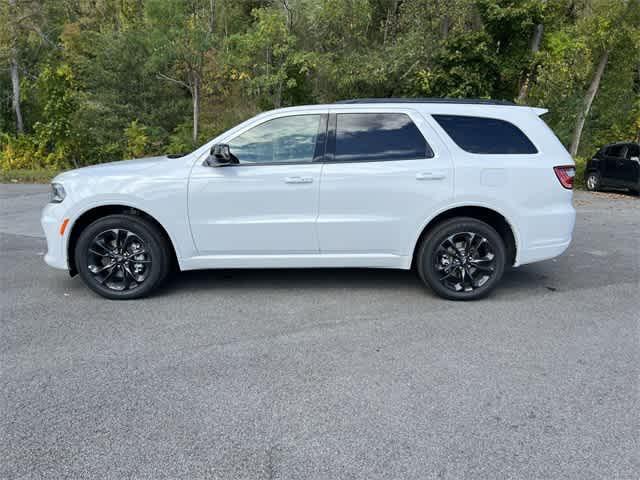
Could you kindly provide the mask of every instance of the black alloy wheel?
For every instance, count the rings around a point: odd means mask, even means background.
[[[443,222],[435,227],[426,237],[421,246],[416,260],[419,274],[423,281],[442,297],[454,300],[471,300],[486,296],[498,283],[504,271],[506,260],[506,251],[504,241],[492,226],[473,218],[455,218]]]
[[[74,255],[76,268],[84,282],[93,290],[104,297],[112,299],[131,299],[143,297],[158,287],[170,271],[171,262],[170,247],[166,238],[153,223],[137,215],[118,214],[104,217],[95,221],[82,231],[76,244]]]
[[[439,280],[442,285],[456,292],[470,292],[483,286],[496,271],[496,257],[490,242],[482,235],[471,232],[460,232],[449,236],[441,242],[436,251],[434,259],[434,267],[439,274]]]
[[[140,237],[129,230],[116,228],[107,230],[96,235],[90,244],[87,254],[88,268],[97,282],[112,290],[120,292],[137,288],[146,280],[152,268],[152,258],[144,243]]]

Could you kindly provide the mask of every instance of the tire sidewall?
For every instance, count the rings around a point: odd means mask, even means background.
[[[473,300],[485,297],[492,291],[499,282],[504,272],[506,263],[506,248],[501,237],[493,227],[479,220],[471,218],[458,218],[446,221],[435,227],[422,243],[418,258],[418,272],[423,281],[439,296],[452,300]],[[465,231],[477,233],[485,237],[490,243],[496,257],[496,268],[491,278],[482,286],[470,292],[456,292],[441,284],[434,265],[434,257],[437,247],[450,235]]]
[[[112,299],[130,299],[139,298],[147,295],[162,282],[168,271],[168,255],[163,244],[162,238],[157,229],[142,219],[129,215],[112,215],[95,221],[82,231],[77,241],[74,253],[75,264],[79,274],[87,286],[100,295]],[[88,248],[95,237],[106,230],[118,228],[128,230],[140,237],[149,251],[152,259],[150,273],[143,283],[134,289],[121,292],[110,289],[96,281],[88,268],[87,255]]]

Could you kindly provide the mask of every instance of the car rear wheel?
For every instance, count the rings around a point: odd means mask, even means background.
[[[74,254],[76,266],[81,277],[87,286],[99,294],[110,299],[133,299],[146,296],[160,285],[170,271],[171,259],[169,247],[164,235],[151,222],[134,215],[119,214],[105,217],[93,222],[79,235]]]
[[[592,173],[589,173],[586,179],[586,186],[587,190],[592,191],[596,191],[599,189],[600,183],[600,178],[599,174],[595,172],[590,172]]]
[[[506,248],[503,240],[493,227],[484,222],[473,218],[461,217],[445,221],[433,228],[423,240],[416,259],[418,272],[423,282],[441,297],[453,300],[471,300],[481,298],[489,294],[501,279],[505,268],[506,258]]]

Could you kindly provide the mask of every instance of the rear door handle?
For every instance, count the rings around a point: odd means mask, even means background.
[[[444,173],[436,172],[421,172],[416,175],[416,179],[419,180],[440,180],[444,179],[446,175]]]
[[[289,184],[305,184],[312,183],[314,179],[310,177],[306,177],[295,176],[291,177],[286,177],[284,181]]]

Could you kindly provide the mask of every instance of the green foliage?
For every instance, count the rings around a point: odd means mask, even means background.
[[[77,108],[77,101],[73,74],[69,66],[64,64],[54,67],[48,66],[44,68],[37,80],[38,95],[41,99],[42,109],[41,121],[34,123],[35,137],[38,143],[38,151],[42,155],[44,167],[61,168],[68,166],[70,162],[78,166],[81,153],[81,138],[73,123],[73,116]]]
[[[31,169],[42,168],[38,146],[33,136],[28,136],[24,135],[18,136],[14,136],[4,133],[0,137],[0,170],[5,171],[15,169]]]
[[[148,150],[150,139],[147,128],[136,120],[133,120],[130,124],[124,131],[125,137],[127,141],[126,156],[134,158],[142,157]]]
[[[585,188],[584,181],[584,176],[586,165],[588,159],[584,157],[579,156],[574,158],[575,163],[576,171],[574,179],[574,187],[579,188]]]
[[[98,0],[44,0],[0,5],[0,46],[0,63],[7,65],[14,54],[20,66],[21,104],[26,134],[16,136],[9,68],[0,68],[0,166],[5,172],[17,169],[57,169],[162,153],[185,153],[259,111],[276,107],[360,97],[420,96],[482,97],[514,100],[526,86],[526,103],[550,109],[545,119],[565,144],[569,143],[596,65],[604,52],[609,52],[607,67],[585,125],[579,155],[587,156],[603,143],[637,138],[640,124],[640,0],[286,0]],[[544,26],[539,52],[531,52],[531,41],[538,25]],[[194,129],[194,108],[200,128]]]
[[[178,125],[169,137],[169,143],[167,147],[167,153],[176,154],[182,154],[187,153],[192,150],[191,131],[191,126],[188,122],[181,125]]]
[[[254,21],[253,28],[244,33],[234,35],[229,38],[229,48],[226,60],[230,68],[230,79],[242,82],[246,94],[255,98],[260,108],[267,109],[281,106],[283,104],[294,104],[305,100],[308,96],[305,86],[307,77],[313,69],[317,60],[312,52],[301,52],[296,49],[296,39],[288,30],[285,17],[279,12],[266,8],[252,10]]]
[[[442,50],[433,58],[433,67],[429,70],[419,71],[420,81],[420,92],[427,96],[466,97],[472,97],[491,98],[495,84],[499,78],[498,62],[490,46],[490,38],[485,32],[470,32],[456,35],[447,41]]]

